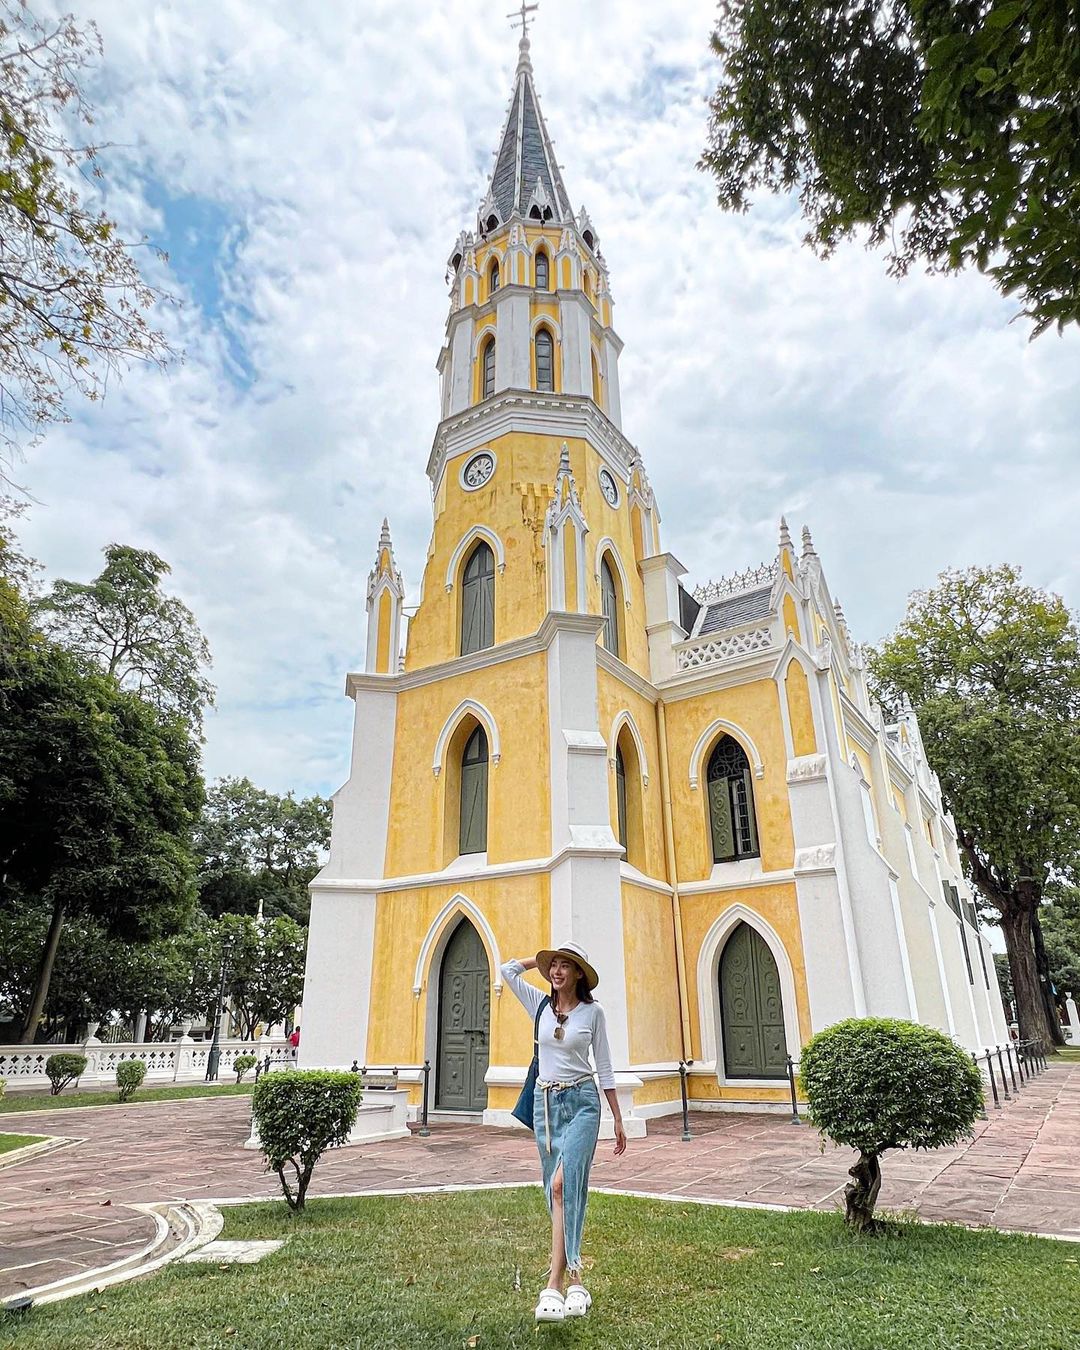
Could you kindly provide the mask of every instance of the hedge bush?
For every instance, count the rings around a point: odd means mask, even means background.
[[[302,1210],[314,1166],[325,1150],[345,1142],[354,1124],[361,1095],[361,1081],[354,1073],[313,1070],[285,1070],[264,1075],[256,1084],[252,1096],[252,1113],[269,1171],[277,1172],[288,1206],[295,1211]],[[292,1189],[287,1168],[292,1168]]]
[[[116,1079],[119,1092],[119,1101],[124,1102],[130,1100],[145,1078],[147,1069],[145,1062],[140,1059],[129,1059],[119,1062],[116,1071]]]
[[[254,1055],[246,1054],[237,1057],[232,1065],[235,1072],[237,1085],[239,1084],[248,1071],[255,1067],[257,1060]]]
[[[59,1095],[68,1084],[78,1079],[87,1067],[87,1056],[76,1053],[57,1053],[49,1056],[46,1061],[45,1072],[51,1083],[50,1095]]]
[[[5,1094],[6,1086],[6,1081],[4,1078],[0,1078],[0,1100],[1,1102]]]
[[[847,1223],[862,1231],[875,1233],[880,1226],[872,1215],[880,1187],[880,1155],[889,1149],[928,1149],[952,1144],[969,1134],[983,1107],[983,1079],[968,1054],[943,1033],[932,1028],[897,1019],[869,1018],[843,1021],[816,1034],[801,1051],[800,1076],[808,1100],[811,1120],[824,1137],[859,1150],[860,1158],[848,1173],[853,1179],[845,1189]]]

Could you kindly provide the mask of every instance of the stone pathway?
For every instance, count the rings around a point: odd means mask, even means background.
[[[146,1247],[155,1237],[154,1220],[129,1205],[151,1202],[275,1196],[278,1179],[262,1171],[262,1156],[240,1147],[248,1133],[250,1100],[236,1097],[0,1116],[0,1130],[77,1136],[77,1142],[54,1153],[0,1171],[0,1298],[118,1260]],[[1080,1064],[1054,1066],[976,1128],[975,1139],[957,1148],[886,1157],[880,1207],[918,1212],[923,1218],[1080,1237]],[[778,1116],[697,1112],[692,1115],[692,1140],[682,1143],[679,1117],[651,1121],[649,1138],[631,1143],[623,1159],[612,1159],[609,1142],[601,1142],[593,1170],[594,1186],[639,1192],[832,1210],[839,1204],[851,1154],[831,1147],[821,1154],[816,1133]],[[432,1136],[338,1150],[319,1162],[311,1195],[450,1184],[536,1183],[538,1170],[532,1139],[519,1133],[434,1122]]]

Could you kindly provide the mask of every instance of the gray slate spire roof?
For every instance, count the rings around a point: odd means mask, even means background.
[[[515,210],[522,216],[564,222],[573,219],[570,203],[539,106],[534,84],[527,36],[519,43],[519,58],[513,92],[486,198],[480,209],[480,230],[486,230],[489,218],[494,214],[502,225]]]

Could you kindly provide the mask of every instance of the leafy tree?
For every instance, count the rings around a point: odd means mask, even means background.
[[[723,0],[712,41],[724,69],[711,104],[710,136],[701,166],[716,176],[721,206],[744,211],[755,189],[799,193],[810,244],[826,257],[859,227],[866,227],[871,246],[887,245],[890,271],[901,276],[917,261],[938,272],[975,264],[1006,294],[1018,293],[1035,336],[1053,323],[1060,327],[1080,319],[1080,140],[1076,120],[1076,91],[1080,84],[1080,9],[1051,0],[986,0],[958,3],[930,0],[855,0],[845,5],[809,0]]]
[[[196,735],[201,732],[203,707],[213,703],[214,690],[201,671],[210,664],[209,647],[189,609],[179,599],[162,591],[162,583],[171,570],[168,564],[151,552],[113,543],[105,549],[106,567],[90,584],[58,579],[48,594],[35,605],[35,613],[49,636],[114,677],[122,688],[133,691],[164,713],[180,715]]]
[[[1080,851],[1080,634],[1062,600],[1022,583],[1019,569],[1007,565],[944,572],[933,589],[913,593],[902,624],[871,658],[871,670],[879,700],[894,709],[908,699],[917,713],[928,757],[940,779],[944,798],[956,821],[960,846],[968,873],[1005,935],[1021,1037],[1061,1042],[1060,1028],[1053,1007],[1038,915],[1049,878],[1076,878]]]
[[[259,1024],[270,1025],[284,1020],[302,999],[307,931],[286,915],[260,922],[247,916],[225,915],[217,922],[215,944],[219,962],[224,960],[226,972],[226,991],[244,1039],[252,1039]]]
[[[10,603],[0,605],[0,871],[7,896],[35,896],[50,907],[49,924],[22,1033],[22,1041],[32,1041],[43,1013],[64,922],[73,915],[93,916],[112,934],[140,940],[182,926],[191,906],[193,863],[189,838],[204,796],[195,747],[182,721],[163,717],[139,696],[121,690],[111,676],[91,669],[34,630],[13,586],[0,584]]]
[[[1039,916],[1047,953],[1051,981],[1055,988],[1059,1005],[1063,1007],[1066,994],[1071,993],[1076,999],[1080,999],[1080,888],[1053,882],[1047,888],[1049,903],[1042,907]]]
[[[852,1181],[845,1187],[846,1222],[859,1231],[873,1234],[881,1229],[873,1214],[881,1183],[880,1156],[890,1149],[931,1149],[955,1143],[968,1134],[983,1105],[982,1076],[966,1053],[947,1036],[934,1028],[895,1019],[867,1018],[842,1021],[814,1035],[800,1053],[800,1077],[807,1095],[812,1122],[826,1138],[858,1150],[859,1158],[849,1171]]]
[[[141,276],[131,247],[118,235],[115,222],[90,201],[89,183],[102,176],[98,146],[71,138],[72,125],[90,125],[94,119],[80,82],[101,54],[100,39],[92,23],[81,27],[72,16],[46,21],[37,19],[24,0],[2,0],[0,7],[0,239],[0,444],[9,463],[21,435],[37,436],[50,422],[66,420],[65,397],[72,389],[93,400],[103,396],[109,375],[136,360],[161,361],[169,352],[162,334],[149,326],[144,315],[161,296]]]
[[[318,870],[330,836],[331,803],[318,795],[297,801],[291,793],[281,796],[255,787],[248,778],[223,778],[209,788],[195,843],[200,856],[199,885],[201,903],[209,914],[241,913],[256,914],[261,900],[267,916],[285,915],[306,924],[309,911],[308,885]]]

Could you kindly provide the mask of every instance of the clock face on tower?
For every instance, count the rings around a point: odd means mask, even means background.
[[[461,479],[462,485],[467,489],[471,490],[483,486],[491,477],[495,468],[495,458],[492,453],[484,451],[474,455],[467,462],[462,470]]]
[[[603,496],[612,507],[616,507],[619,502],[619,494],[618,487],[612,474],[605,468],[601,468],[599,472],[599,482]]]

